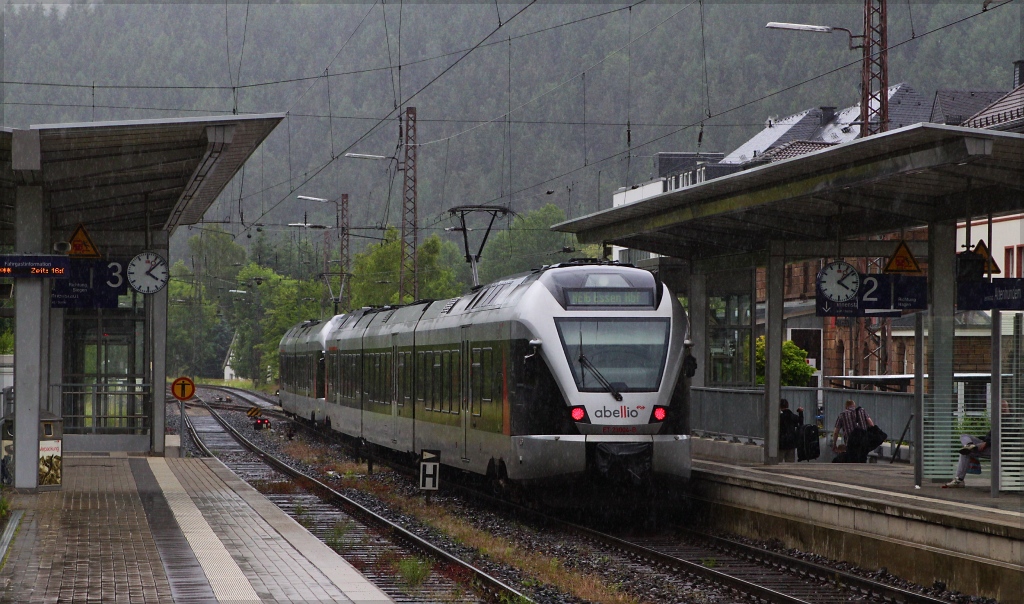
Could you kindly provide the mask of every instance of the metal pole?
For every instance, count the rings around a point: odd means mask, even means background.
[[[914,461],[914,483],[916,488],[920,488],[923,481],[923,442],[924,394],[924,338],[923,331],[925,310],[915,314],[915,350],[914,354],[915,376],[914,409],[913,432],[914,449],[913,453]]]
[[[185,441],[186,437],[185,422],[184,401],[179,400],[180,426],[179,424],[179,458],[185,457]]]
[[[1001,380],[1001,310],[991,310],[992,329],[991,336],[991,372],[990,399],[992,407],[991,416],[991,439],[989,445],[991,457],[991,497],[998,497],[1000,489],[1000,464],[1002,399]]]

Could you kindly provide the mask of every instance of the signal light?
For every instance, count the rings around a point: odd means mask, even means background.
[[[574,421],[579,422],[584,420],[586,416],[586,411],[585,407],[581,406],[571,408],[571,416]]]
[[[655,406],[653,410],[653,419],[658,422],[664,421],[667,415],[667,408],[659,406]]]

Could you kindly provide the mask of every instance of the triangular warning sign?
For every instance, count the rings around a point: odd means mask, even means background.
[[[884,273],[920,273],[921,269],[916,259],[911,252],[905,241],[901,240],[895,251],[886,264],[883,270]]]
[[[992,258],[987,246],[983,240],[979,240],[978,244],[974,247],[973,251],[983,257],[986,261],[985,270],[986,273],[997,274],[1001,274],[1001,271],[999,267]]]
[[[69,256],[79,258],[100,258],[101,255],[84,228],[84,225],[79,225],[69,241],[70,245]]]

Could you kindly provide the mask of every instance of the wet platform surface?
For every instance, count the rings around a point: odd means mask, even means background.
[[[25,511],[0,574],[0,602],[34,603],[69,602],[391,602],[388,597],[319,540],[214,459],[185,459],[122,456],[64,456],[64,486],[58,491],[11,495],[13,509]]]
[[[791,484],[826,490],[862,498],[883,500],[902,505],[933,507],[937,509],[967,513],[974,516],[981,515],[995,519],[1015,519],[1020,525],[1024,508],[1024,492],[1001,491],[997,498],[991,496],[990,478],[987,472],[979,476],[968,476],[965,489],[942,489],[943,481],[932,482],[926,479],[919,488],[915,488],[913,466],[906,463],[891,463],[886,462],[857,464],[803,463],[784,463],[773,465],[735,464],[712,459],[695,460],[695,468],[703,468],[715,472],[728,472],[768,480],[779,480]]]

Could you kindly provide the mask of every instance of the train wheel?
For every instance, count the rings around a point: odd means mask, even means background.
[[[493,494],[498,496],[507,495],[511,489],[511,484],[508,478],[506,469],[504,463],[500,461],[496,462],[492,459],[489,464],[488,475]]]
[[[331,430],[332,425],[330,415],[326,416],[325,421],[324,423],[327,430]]]

